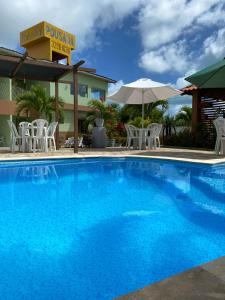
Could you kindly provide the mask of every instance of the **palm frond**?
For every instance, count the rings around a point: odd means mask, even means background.
[[[24,93],[17,97],[16,101],[17,103],[17,114],[20,114],[25,112],[34,110],[35,111],[40,115],[42,115],[46,117],[49,121],[52,121],[55,110],[55,97],[50,97],[46,92],[45,88],[39,85],[33,85],[28,92]],[[58,99],[58,105],[59,115],[63,115],[62,111],[64,103],[63,103],[62,99]]]

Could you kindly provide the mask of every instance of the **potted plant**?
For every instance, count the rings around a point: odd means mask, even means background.
[[[103,127],[104,123],[104,119],[102,118],[96,118],[95,121],[96,126],[99,127]]]
[[[89,106],[91,110],[88,112],[87,117],[88,122],[93,124],[95,123],[97,127],[103,127],[105,121],[109,120],[111,118],[112,114],[111,114],[109,105],[100,101],[95,100],[91,100],[89,103]]]

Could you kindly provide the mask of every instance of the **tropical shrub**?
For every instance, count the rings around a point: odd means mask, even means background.
[[[139,128],[142,128],[142,119],[141,117],[138,117],[134,118],[135,119],[129,121],[128,124],[133,125]],[[150,123],[151,125],[152,121],[149,119],[144,119],[143,125],[145,129]]]
[[[88,105],[90,109],[90,110],[87,114],[87,119],[88,123],[94,124],[96,119],[98,118],[100,119],[104,119],[104,121],[110,120],[110,119],[114,117],[114,112],[112,108],[106,103],[101,101],[96,100],[93,100],[89,101]]]
[[[182,106],[180,110],[177,114],[175,118],[176,124],[176,125],[181,126],[191,126],[192,118],[192,108],[188,106]]]
[[[154,122],[161,122],[164,114],[168,107],[168,102],[164,100],[160,100],[155,102],[147,104],[144,105],[144,113],[145,119],[151,119],[153,123]],[[128,104],[130,105],[125,105],[121,107],[119,114],[120,120],[124,123],[128,123],[128,122],[133,120],[137,117],[141,117],[142,113],[142,105],[132,105]]]
[[[17,106],[17,114],[18,116],[22,114],[29,116],[29,112],[30,113],[34,111],[38,118],[41,117],[45,118],[50,122],[51,122],[55,113],[55,108],[56,98],[48,95],[43,87],[39,85],[34,85],[32,86],[31,86],[30,90],[19,95],[18,96],[16,100]],[[62,118],[63,116],[63,103],[61,99],[58,99],[58,107],[59,117]]]
[[[112,139],[116,133],[116,128],[118,124],[119,119],[118,114],[118,106],[116,105],[107,104],[107,103],[95,100],[91,100],[89,103],[89,107],[92,109],[87,113],[87,117],[86,119],[89,127],[91,123],[93,127],[97,118],[104,119],[104,125],[106,129],[108,138]]]
[[[193,135],[190,129],[186,129],[183,131],[176,133],[171,134],[171,135],[164,138],[163,144],[166,146],[184,147],[201,148],[205,148],[210,149],[214,148],[215,140],[210,138],[209,139],[209,134],[207,130],[205,130],[205,128],[203,124],[198,124],[196,132],[197,133]]]

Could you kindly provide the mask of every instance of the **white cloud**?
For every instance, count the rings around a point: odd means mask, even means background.
[[[182,106],[186,105],[187,106],[191,106],[192,100],[191,101],[191,96],[185,95],[183,96],[179,96],[172,98],[168,100],[169,105],[169,109],[166,111],[166,115],[170,115],[172,116],[176,114],[180,110]]]
[[[170,104],[168,110],[166,111],[166,115],[173,116],[177,114],[183,105],[181,104],[176,105],[178,104],[173,105],[175,104]]]
[[[194,70],[196,66],[194,61],[199,60],[199,53],[191,49],[190,45],[195,42],[195,31],[210,25],[207,24],[207,20],[212,23],[214,19],[218,18],[220,12],[220,20],[222,14],[224,1],[220,0],[188,0],[162,0],[160,1],[150,1],[144,6],[142,8],[139,15],[139,28],[142,40],[144,50],[140,56],[139,65],[147,71],[161,73],[175,71],[180,73],[187,72],[189,67]],[[214,55],[220,51],[218,43],[216,49],[209,49]],[[204,48],[200,50],[204,52]],[[208,43],[206,46],[209,47]]]
[[[176,82],[176,87],[179,88],[183,87],[186,85],[191,84],[185,80],[185,78],[196,72],[201,69],[221,59],[225,56],[225,52],[224,48],[225,42],[225,28],[223,28],[216,31],[210,36],[205,39],[202,44],[203,44],[201,51],[201,55],[195,54],[195,55],[194,59],[189,59],[189,62],[187,70],[184,76],[178,77],[177,81]]]
[[[212,63],[221,59],[225,56],[225,52],[224,48],[225,42],[225,28],[222,28],[215,32],[210,36],[206,38],[203,42],[202,53],[200,56],[197,56],[193,59],[189,59],[188,67],[186,72],[184,76],[178,77],[175,85],[177,88],[181,88],[190,83],[185,80],[185,78],[196,72],[200,69],[209,65]]]
[[[108,91],[108,95],[112,95],[112,94],[117,92],[120,88],[123,84],[124,86],[124,84],[123,80],[119,80],[114,84],[111,83],[109,86]]]
[[[141,56],[140,60],[139,65],[147,70],[154,72],[161,73],[163,73],[169,71],[173,71],[182,72],[186,70],[188,64],[186,60],[186,55],[184,46],[183,41],[179,41],[179,42],[168,45],[161,47],[159,50],[155,50],[146,52]]]
[[[186,75],[183,77],[179,77],[176,82],[175,86],[179,89],[180,89],[188,85],[189,84],[191,84],[185,80],[186,76]]]
[[[94,0],[63,0],[49,0],[44,2],[37,0],[25,0],[21,1],[15,0],[11,0],[10,3],[0,0],[1,12],[0,28],[1,44],[12,48],[19,44],[19,32],[39,22],[44,20],[73,33],[77,36],[77,40],[79,51],[85,48],[96,45],[99,41],[97,34],[97,30],[119,25],[123,18],[131,13],[140,6],[143,0],[104,0],[100,1]]]
[[[175,84],[175,88],[180,89],[188,85],[190,85],[190,82],[189,82],[184,79],[192,74],[193,74],[198,70],[194,69],[191,69],[191,68],[182,76],[177,78],[177,80]]]
[[[221,19],[221,17],[224,13],[224,3],[221,3],[215,7],[211,10],[207,11],[206,13],[202,15],[197,19],[197,23],[208,27],[209,26],[221,24],[221,25],[225,23],[225,21],[223,17]]]
[[[225,46],[225,28],[222,28],[216,32],[211,36],[206,39],[203,44],[204,52],[200,59],[204,62],[207,61],[208,63],[213,61],[217,59],[217,60],[221,58],[225,55],[224,44]]]
[[[139,26],[142,36],[143,43],[144,47],[148,49],[152,49],[160,46],[164,44],[175,40],[182,33],[183,29],[192,25],[194,21],[196,21],[198,17],[205,13],[216,4],[220,3],[222,0],[192,0],[188,1],[184,0],[166,0],[156,1],[152,0],[147,2],[148,4],[142,7],[139,17],[140,26]]]

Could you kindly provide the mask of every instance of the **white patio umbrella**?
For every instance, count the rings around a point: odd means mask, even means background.
[[[144,104],[155,102],[159,100],[165,100],[171,97],[181,94],[179,90],[173,88],[169,85],[153,81],[147,78],[143,78],[128,84],[123,85],[118,91],[111,95],[107,97],[109,99],[113,101],[125,104],[142,104],[142,127],[143,129],[144,117]]]

